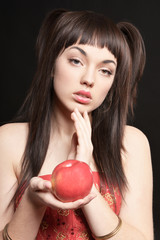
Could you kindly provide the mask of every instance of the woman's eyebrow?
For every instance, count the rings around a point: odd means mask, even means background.
[[[116,66],[117,65],[115,61],[111,60],[105,60],[101,62],[105,64],[106,63],[112,63]]]
[[[84,56],[87,56],[87,53],[82,49],[78,47],[75,46],[70,48],[71,49],[76,49],[80,51]]]
[[[87,53],[82,49],[76,46],[74,46],[69,49],[76,49],[80,51],[80,53],[81,53],[85,56],[87,56]],[[111,60],[105,60],[101,62],[105,64],[106,63],[112,63],[116,66],[117,65],[115,61]]]

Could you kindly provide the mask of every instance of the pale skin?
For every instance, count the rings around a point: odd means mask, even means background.
[[[113,83],[116,70],[116,60],[107,48],[101,49],[92,46],[76,44],[75,46],[85,51],[86,55],[77,48],[67,49],[59,56],[56,62],[56,69],[54,75],[54,86],[57,97],[52,123],[52,129],[50,141],[46,158],[39,175],[50,174],[56,165],[67,159],[75,159],[86,162],[90,166],[92,170],[96,171],[97,169],[92,156],[93,148],[91,140],[91,111],[98,107],[104,99]],[[70,203],[63,203],[59,201],[53,196],[51,183],[38,177],[32,178],[28,187],[16,212],[13,211],[13,205],[7,206],[15,192],[17,186],[20,173],[20,165],[27,138],[28,128],[28,124],[20,123],[3,125],[0,129],[0,167],[1,171],[0,178],[0,231],[4,228],[5,224],[9,222],[8,232],[13,239],[20,240],[35,239],[37,233],[46,208],[48,206],[54,209],[71,209],[82,208],[92,232],[97,236],[105,235],[110,232],[117,226],[118,220],[115,214],[98,191],[93,184],[91,192],[86,198]],[[128,181],[128,191],[125,192],[119,217],[120,216],[122,220],[122,226],[119,232],[110,239],[117,240],[153,240],[152,207],[152,173],[150,151],[148,141],[144,134],[140,130],[126,125],[124,135],[124,144],[126,152],[122,154],[123,167]],[[84,89],[91,92],[92,100],[89,104],[83,104],[72,99],[72,94],[82,89]],[[68,84],[63,88],[64,75]],[[103,62],[110,59],[109,63]],[[67,59],[75,59],[70,61]],[[94,57],[96,53],[96,60]]]

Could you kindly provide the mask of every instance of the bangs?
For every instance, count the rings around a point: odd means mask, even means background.
[[[61,19],[61,23],[63,26],[60,31],[58,35],[62,38],[58,40],[63,44],[63,49],[67,48],[72,45],[77,43],[80,44],[86,44],[99,47],[100,48],[107,47],[112,54],[118,59],[121,52],[122,52],[122,48],[124,48],[124,40],[119,30],[116,26],[111,20],[107,18],[102,15],[93,13],[88,11],[83,11],[81,12],[71,12],[65,13],[63,17]],[[65,39],[63,43],[61,42],[63,38],[64,39]],[[123,40],[121,42],[120,39],[122,39]]]

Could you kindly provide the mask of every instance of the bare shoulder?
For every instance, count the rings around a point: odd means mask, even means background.
[[[0,127],[0,167],[1,171],[0,178],[0,204],[0,218],[0,229],[2,229],[3,228],[5,223],[9,222],[14,212],[14,207],[13,202],[10,206],[9,204],[15,193],[18,184],[21,168],[21,161],[25,147],[28,133],[28,127],[26,123],[14,123],[10,124],[6,124]]]
[[[132,142],[133,144],[133,142],[137,143],[138,140],[138,143],[143,143],[148,145],[148,140],[146,136],[142,131],[137,128],[132,126],[126,125],[125,127],[124,138],[124,142],[125,140],[127,144],[127,142]]]
[[[126,200],[130,202],[135,198],[140,200],[143,203],[144,194],[146,197],[148,192],[148,199],[151,203],[152,190],[153,184],[152,164],[150,150],[149,142],[147,138],[143,132],[138,129],[133,127],[127,126],[125,130],[124,139],[124,144],[125,150],[122,156],[123,161],[123,165],[125,173],[128,183],[129,191],[128,191],[126,196]]]
[[[122,201],[120,216],[128,223],[132,225],[141,231],[147,239],[153,239],[153,226],[152,205],[153,183],[152,164],[150,150],[149,142],[147,138],[143,132],[136,128],[130,126],[126,126],[125,129],[123,143],[125,149],[122,153],[122,157],[124,170],[127,181],[128,189],[125,191],[124,196],[125,201]]]
[[[16,144],[21,144],[18,146],[22,146],[26,141],[28,133],[28,124],[26,123],[10,123],[8,124],[2,125],[0,128],[0,144],[7,148],[8,146],[10,149],[14,149],[15,145],[17,147],[18,145]]]
[[[6,163],[4,164],[11,163],[15,166],[18,166],[22,157],[25,148],[28,132],[28,124],[26,123],[9,123],[11,124],[6,124],[0,127],[0,147],[1,163],[5,163],[4,162]]]
[[[150,147],[148,139],[144,133],[140,130],[137,128],[130,126],[126,126],[125,128],[123,144],[127,155],[133,155],[138,157],[138,155],[145,154],[145,156],[150,156]]]
[[[124,146],[125,150],[122,155],[124,171],[128,181],[128,184],[133,187],[130,188],[134,189],[135,187],[135,193],[139,188],[141,193],[143,193],[142,189],[151,188],[152,188],[152,165],[150,149],[149,141],[144,133],[138,129],[134,127],[128,126],[127,125],[125,129],[124,140]]]
[[[7,123],[9,124],[5,124],[0,127],[0,137],[3,136],[11,136],[10,132],[11,133],[13,134],[14,132],[14,136],[18,135],[16,136],[20,135],[16,133],[20,132],[18,133],[22,134],[26,134],[28,131],[28,123]]]

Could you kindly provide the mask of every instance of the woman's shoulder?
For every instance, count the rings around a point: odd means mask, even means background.
[[[130,162],[129,159],[133,160],[136,163],[138,161],[143,164],[147,159],[150,159],[150,147],[149,142],[147,137],[142,131],[135,127],[126,125],[128,126],[125,127],[123,143],[124,148],[124,152],[123,157],[124,155],[124,161]]]
[[[0,147],[1,163],[4,164],[11,163],[17,168],[20,164],[20,162],[24,152],[26,144],[28,132],[28,124],[26,123],[10,123],[8,124],[2,125],[0,128]]]
[[[28,123],[7,123],[9,124],[5,124],[0,127],[0,140],[4,141],[7,140],[10,142],[11,141],[13,141],[13,143],[16,143],[20,138],[22,142],[23,139],[26,139],[28,132]]]
[[[19,152],[20,149],[23,149],[26,143],[28,132],[28,124],[26,123],[11,123],[3,125],[0,128],[0,147],[2,151],[2,147],[5,150],[9,150],[9,152]]]
[[[125,126],[124,135],[124,144],[127,146],[131,144],[137,145],[142,144],[148,145],[149,143],[148,144],[148,139],[146,135],[139,129],[135,127],[127,125]]]

